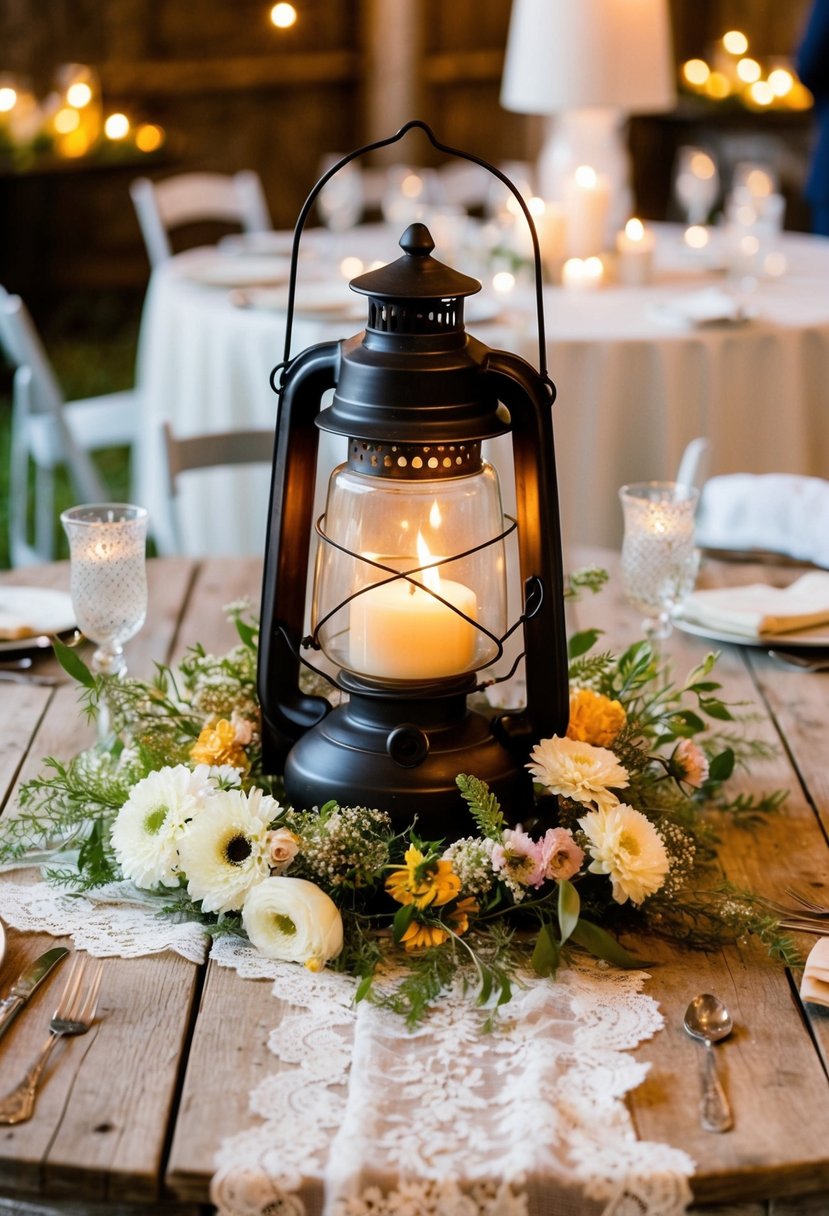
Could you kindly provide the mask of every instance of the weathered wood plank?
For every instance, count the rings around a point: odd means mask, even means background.
[[[222,654],[240,641],[235,627],[226,617],[224,607],[231,602],[245,598],[250,601],[253,612],[258,615],[261,594],[262,564],[260,558],[244,558],[232,560],[216,559],[203,562],[199,568],[175,640],[175,658],[179,657],[191,645],[199,641],[208,652]]]
[[[249,1109],[249,1094],[265,1076],[279,1072],[279,1060],[267,1049],[268,1034],[279,1025],[282,1004],[272,996],[272,982],[242,980],[233,972],[210,963],[199,1009],[165,1181],[169,1190],[181,1201],[207,1202],[210,1179],[214,1171],[214,1156],[222,1140],[257,1121]]]
[[[785,969],[764,959],[757,949],[690,954],[648,941],[640,943],[640,954],[659,961],[647,990],[661,1002],[667,1029],[639,1052],[652,1063],[651,1075],[629,1100],[640,1136],[683,1146],[699,1163],[692,1185],[698,1202],[750,1200],[826,1189],[829,1173],[824,1133],[829,1119],[829,1088],[818,1056],[803,1026],[799,1004]],[[719,856],[723,873],[738,885],[783,900],[786,887],[805,873],[826,874],[828,860],[826,842],[809,801],[805,797],[782,747],[776,757],[735,776],[734,791],[757,793],[783,786],[792,792],[784,807],[755,830],[723,830]],[[699,1049],[682,1030],[682,1016],[691,997],[704,990],[722,995],[735,1017],[735,1034],[717,1050],[735,1113],[735,1130],[720,1137],[700,1131],[697,1119]],[[607,629],[602,641],[615,649],[639,637],[639,619],[626,603],[615,578],[601,595],[575,606],[579,628],[599,622]],[[717,669],[730,701],[754,701],[763,720],[752,724],[751,734],[773,741],[778,737],[747,668],[744,648],[725,647]],[[667,646],[681,675],[712,648],[702,640],[675,633]],[[773,686],[779,675],[769,669],[767,678]]]
[[[261,55],[199,60],[172,60],[110,61],[99,66],[99,72],[104,90],[110,89],[119,95],[148,96],[198,94],[205,92],[249,92],[252,88],[282,90],[299,85],[331,86],[356,79],[359,71],[359,56],[350,50],[335,50],[313,53],[300,53],[288,55]]]
[[[45,687],[29,686],[22,684],[2,683],[0,687],[0,704],[2,711],[3,730],[0,736],[0,812],[5,808],[10,792],[42,718],[55,691]]]

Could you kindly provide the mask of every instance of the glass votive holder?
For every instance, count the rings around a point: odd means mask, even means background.
[[[694,542],[694,517],[699,495],[695,487],[675,482],[653,481],[622,486],[619,492],[624,518],[621,570],[624,592],[629,602],[644,614],[643,629],[648,640],[657,641],[668,637],[672,628],[672,619],[693,587],[698,569],[698,554]]]
[[[147,605],[147,589],[145,555],[148,514],[145,508],[128,504],[111,503],[76,506],[62,513],[61,518],[70,545],[70,592],[77,623],[83,634],[97,645],[91,666],[97,674],[123,676],[126,670],[122,646],[139,631],[145,620]]]

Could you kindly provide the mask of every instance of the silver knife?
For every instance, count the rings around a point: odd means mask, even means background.
[[[23,1007],[34,992],[54,968],[69,952],[66,947],[56,947],[47,951],[23,971],[12,986],[7,996],[0,1001],[0,1037],[4,1033],[16,1015]]]

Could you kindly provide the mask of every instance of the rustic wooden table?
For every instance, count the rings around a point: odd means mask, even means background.
[[[267,1031],[276,1021],[270,983],[241,980],[234,972],[167,954],[135,960],[106,959],[100,1021],[89,1035],[67,1042],[45,1085],[31,1123],[0,1130],[0,1212],[159,1213],[193,1216],[207,1205],[213,1155],[220,1141],[255,1118],[247,1111],[248,1093],[274,1066],[266,1045]],[[647,956],[657,962],[646,990],[661,1003],[667,1028],[637,1050],[652,1065],[647,1079],[630,1097],[638,1135],[686,1149],[699,1163],[692,1185],[698,1204],[738,1204],[740,1216],[829,1213],[829,1011],[799,1002],[798,978],[747,946],[701,955],[648,944]],[[785,671],[758,649],[726,647],[718,666],[730,700],[756,701],[763,736],[780,744],[777,757],[736,779],[745,791],[787,787],[792,793],[783,808],[759,828],[726,832],[721,853],[723,871],[733,880],[780,899],[789,884],[829,896],[829,740],[829,676]],[[245,594],[257,603],[261,565],[255,560],[166,560],[150,562],[150,612],[143,632],[128,645],[129,666],[137,674],[150,674],[153,659],[174,660],[193,640],[219,652],[235,641],[221,606]],[[44,755],[69,756],[89,739],[91,729],[77,711],[75,688],[62,681],[53,687],[1,682],[0,801],[9,806],[19,782],[35,774]],[[735,1130],[719,1137],[700,1131],[697,1121],[698,1047],[682,1032],[682,1013],[691,995],[704,991],[720,993],[734,1013],[735,1031],[719,1058],[735,1114]],[[45,985],[0,1043],[0,1077],[10,1085],[38,1046],[55,997]],[[603,593],[576,606],[574,625],[602,625],[609,645],[629,643],[638,633],[638,622],[613,581]],[[0,969],[0,991],[54,939],[8,931],[8,951]],[[60,564],[3,574],[3,583],[68,587],[68,568]],[[669,646],[679,668],[689,667],[709,649],[704,641],[676,633]],[[728,577],[750,582],[757,570],[731,566]],[[227,1033],[228,1024],[245,1025],[244,1039]],[[713,565],[702,572],[710,583],[723,576]],[[59,674],[50,659],[41,670]]]

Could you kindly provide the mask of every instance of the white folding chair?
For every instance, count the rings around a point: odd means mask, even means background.
[[[176,516],[175,505],[181,475],[199,470],[247,464],[271,463],[274,443],[274,430],[266,428],[207,433],[183,437],[176,436],[168,422],[163,422],[162,427],[166,455],[170,509],[166,530],[162,527],[157,538],[160,550],[170,555],[170,538],[178,552],[182,551]]]
[[[138,416],[137,398],[133,390],[66,402],[30,315],[20,297],[0,288],[0,345],[14,369],[10,455],[9,531],[11,563],[16,567],[54,559],[56,548],[55,469],[66,464],[78,501],[106,501],[110,496],[88,452],[113,446],[131,446],[136,432]],[[30,460],[34,466],[35,509],[32,532],[29,528],[29,498]]]
[[[242,170],[233,175],[213,173],[186,173],[155,182],[143,176],[131,182],[130,191],[151,266],[155,267],[173,254],[168,233],[181,225],[197,222],[216,221],[237,224],[246,232],[253,233],[272,230],[272,224],[261,181],[257,173],[251,170]]]

